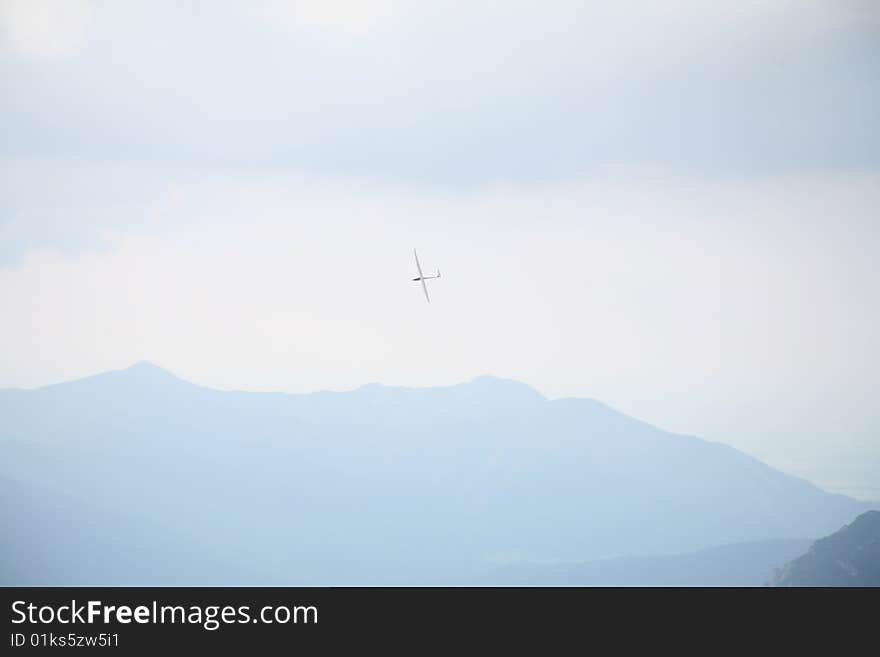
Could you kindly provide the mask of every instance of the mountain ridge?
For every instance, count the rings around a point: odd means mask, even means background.
[[[665,432],[590,399],[549,400],[524,384],[480,376],[475,382],[432,388],[365,387],[351,391],[301,394],[215,390],[183,381],[155,366],[140,364],[135,367],[33,390],[0,391],[0,476],[12,476],[51,495],[113,505],[115,511],[191,534],[200,545],[214,545],[222,561],[264,563],[286,583],[380,584],[445,581],[486,572],[487,565],[499,561],[584,561],[635,554],[672,554],[745,541],[824,535],[870,506],[829,493],[725,445]],[[101,516],[81,518],[84,525],[113,522]]]
[[[771,586],[786,587],[813,586],[880,586],[880,511],[872,510],[862,514],[836,532],[814,542],[804,554],[790,561],[777,571],[770,582]]]
[[[813,542],[809,539],[777,539],[717,546],[683,554],[630,556],[579,563],[563,563],[543,564],[521,563],[508,564],[484,575],[477,582],[484,585],[533,586],[762,586],[776,567],[801,553]]]

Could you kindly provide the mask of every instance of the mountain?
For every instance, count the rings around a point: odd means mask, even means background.
[[[598,560],[582,563],[542,564],[514,564],[497,569],[478,581],[484,585],[572,586],[763,586],[776,568],[803,552],[812,542],[808,539],[777,539],[716,547],[685,554],[631,557]]]
[[[832,534],[813,543],[808,552],[788,563],[777,572],[771,583],[775,586],[880,586],[880,511],[869,511],[859,516],[851,523]]]
[[[5,529],[0,535],[0,584],[8,586],[49,586],[62,582],[67,585],[97,585],[134,586],[147,582],[161,582],[169,584],[211,585],[220,573],[228,573],[225,580],[230,584],[260,583],[270,585],[273,579],[253,564],[241,564],[219,558],[203,545],[156,522],[132,517],[123,512],[69,495],[50,494],[37,488],[5,478],[0,478],[0,525]]]
[[[192,578],[217,584],[269,580],[277,584],[418,584],[481,576],[492,568],[518,562],[579,562],[637,554],[677,554],[727,544],[824,535],[871,507],[779,472],[727,446],[660,430],[589,399],[548,400],[523,383],[485,377],[455,386],[413,389],[368,385],[353,391],[303,394],[219,391],[188,383],[151,364],[142,364],[36,390],[0,390],[0,478],[14,483],[3,492],[17,509],[11,531],[24,540],[54,544],[59,551],[78,533],[91,538],[85,549],[107,555],[107,572],[90,570],[89,582],[114,584],[118,573],[138,571],[141,584],[186,583],[193,553],[218,566]],[[52,584],[86,583],[75,562],[53,569]],[[42,567],[23,562],[16,582],[46,581]],[[65,513],[46,512],[48,502]],[[150,547],[134,551],[131,542]]]

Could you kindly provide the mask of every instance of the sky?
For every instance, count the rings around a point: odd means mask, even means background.
[[[297,391],[352,389],[370,382],[414,386],[457,383],[487,373],[525,381],[550,397],[589,396],[667,429],[725,442],[837,492],[880,500],[880,308],[880,215],[880,7],[868,0],[601,2],[318,1],[221,2],[0,0],[0,343],[0,387],[35,387],[149,360],[190,380],[220,388]],[[415,246],[426,269],[442,269],[428,305],[413,278]]]

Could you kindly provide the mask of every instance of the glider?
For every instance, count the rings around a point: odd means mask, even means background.
[[[430,302],[427,287],[425,281],[429,279],[440,278],[440,272],[438,268],[436,275],[430,276],[424,276],[421,268],[416,250],[414,249],[415,260],[419,276],[411,280],[420,282],[427,301]]]

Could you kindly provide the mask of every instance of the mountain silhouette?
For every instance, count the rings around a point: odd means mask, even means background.
[[[540,564],[513,564],[494,570],[479,580],[479,584],[496,585],[578,586],[761,586],[781,564],[804,552],[812,542],[808,539],[778,539],[721,546],[683,554],[655,556],[622,557],[578,563]]]
[[[775,574],[771,584],[777,586],[880,586],[880,511],[869,511],[859,516],[851,523],[832,534],[815,542],[806,553],[791,561]]]
[[[7,501],[18,509],[8,526],[12,535],[65,545],[76,527],[94,539],[72,546],[65,572],[47,554],[45,567],[32,560],[13,573],[16,583],[44,582],[43,572],[53,571],[53,584],[83,583],[75,564],[100,551],[106,572],[90,571],[93,583],[114,584],[115,573],[143,572],[142,584],[188,584],[187,555],[205,553],[205,562],[225,564],[191,579],[216,584],[267,581],[279,584],[399,584],[438,583],[481,575],[493,568],[519,562],[579,562],[638,554],[678,554],[721,545],[781,538],[812,538],[829,533],[872,505],[823,491],[805,481],[782,473],[728,446],[663,431],[589,399],[548,400],[525,384],[491,377],[446,387],[404,388],[371,384],[352,391],[300,394],[220,391],[188,383],[147,362],[129,368],[32,390],[0,390],[0,477],[10,482]],[[131,534],[162,538],[162,549],[131,551]],[[43,522],[38,536],[32,530],[35,522]]]

